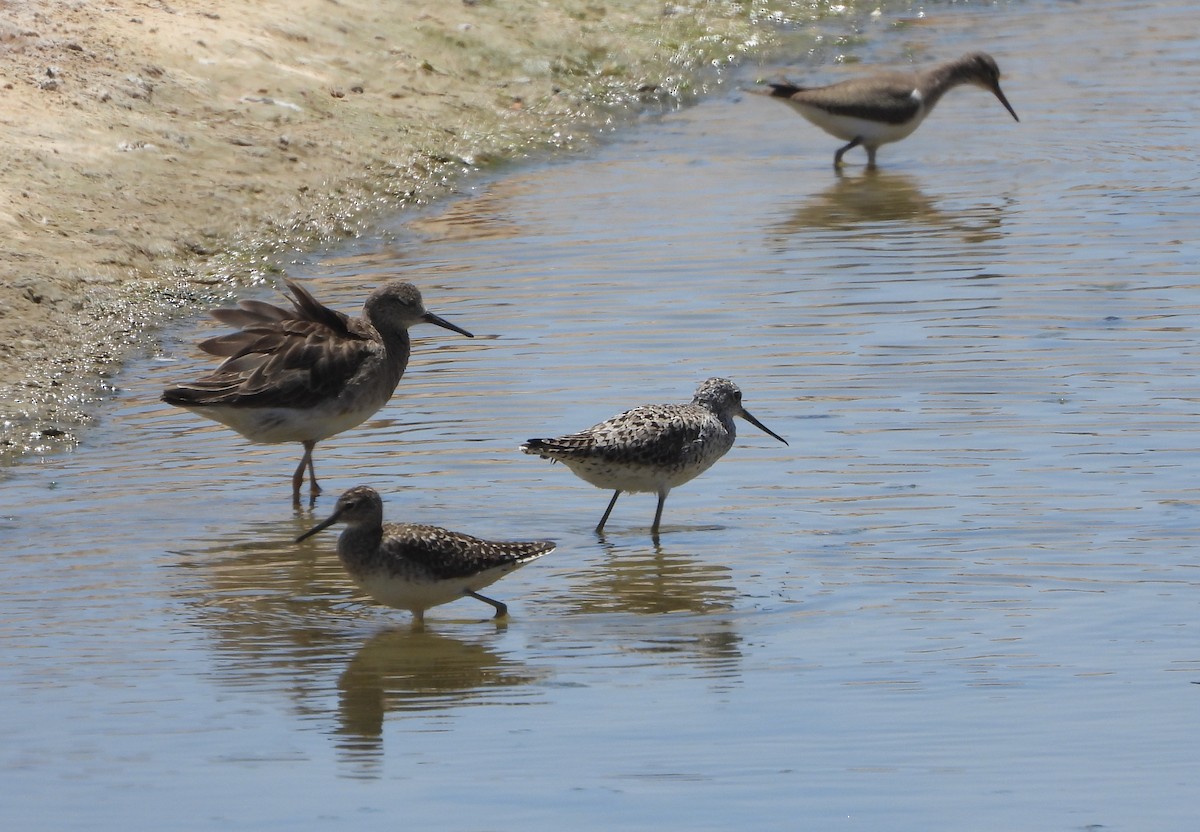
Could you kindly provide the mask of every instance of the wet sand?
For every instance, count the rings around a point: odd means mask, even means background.
[[[0,18],[0,308],[0,456],[8,458],[70,444],[123,361],[152,343],[151,332],[174,314],[203,306],[271,271],[274,256],[365,231],[380,213],[433,198],[470,171],[575,145],[601,126],[650,103],[676,103],[702,90],[706,68],[740,53],[765,33],[752,22],[753,12],[718,3],[594,2],[518,0],[380,4],[369,0],[172,3],[117,0],[103,4],[11,0]]]

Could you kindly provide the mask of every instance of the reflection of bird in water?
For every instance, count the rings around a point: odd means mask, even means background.
[[[301,442],[305,454],[293,476],[293,499],[297,501],[307,468],[312,494],[320,493],[311,456],[316,443],[363,423],[390,399],[408,364],[411,346],[407,329],[425,321],[472,338],[472,334],[425,310],[419,291],[410,283],[391,281],[370,294],[363,307],[363,318],[353,318],[323,305],[298,283],[284,281],[294,296],[291,310],[254,300],[241,301],[239,308],[215,309],[211,315],[223,323],[240,327],[240,331],[201,342],[200,349],[226,359],[215,371],[196,380],[167,388],[161,399],[233,428],[254,443]]]
[[[601,543],[608,556],[603,567],[583,573],[585,580],[572,588],[568,603],[580,612],[595,613],[616,611],[641,614],[655,614],[686,611],[703,613],[732,609],[734,590],[730,568],[684,555],[667,553],[658,543],[650,550],[617,546],[606,540]]]
[[[814,196],[793,214],[786,224],[789,229],[802,230],[813,227],[839,229],[875,222],[906,221],[920,223],[942,224],[947,218],[920,189],[915,179],[903,174],[876,172],[857,176],[839,175],[832,185]]]
[[[225,659],[218,674],[233,684],[244,684],[246,679],[273,674],[311,676],[310,666],[314,656],[326,647],[337,655],[346,652],[333,626],[316,633],[311,622],[317,618],[328,624],[353,622],[361,617],[346,609],[345,574],[339,563],[326,557],[299,557],[291,539],[280,530],[294,528],[290,520],[261,521],[226,530],[200,548],[177,553],[191,583],[184,583],[183,596]]]
[[[843,154],[860,144],[868,153],[868,168],[876,167],[876,152],[881,145],[902,140],[915,131],[945,93],[957,86],[969,83],[992,92],[1016,121],[1020,120],[999,86],[1000,71],[994,59],[985,53],[972,53],[921,71],[897,72],[878,71],[827,86],[805,88],[788,83],[773,83],[762,93],[782,100],[806,119],[826,132],[849,143],[835,152],[834,167],[841,167]]]
[[[468,596],[494,606],[497,619],[507,614],[507,606],[476,591],[497,581],[506,574],[554,550],[553,541],[494,542],[432,526],[408,524],[383,523],[383,505],[379,494],[369,487],[359,486],[344,493],[339,499],[331,516],[297,538],[298,543],[340,521],[347,526],[338,538],[337,553],[350,577],[375,600],[387,606],[411,611],[417,624],[423,621],[425,610]]]
[[[572,614],[596,614],[602,617],[594,626],[610,632],[607,640],[618,642],[622,653],[646,653],[657,664],[667,661],[693,668],[702,677],[737,677],[742,656],[741,641],[733,615],[737,593],[730,567],[685,555],[667,552],[657,544],[652,550],[619,546],[602,541],[607,556],[601,565],[578,573],[561,602]]]
[[[344,736],[342,747],[350,755],[361,758],[377,756],[382,749],[382,729],[386,713],[413,711],[429,712],[444,711],[480,701],[522,701],[517,690],[542,677],[520,664],[496,654],[482,645],[421,630],[391,628],[380,632],[363,644],[339,678],[338,733]]]
[[[713,377],[701,383],[690,404],[642,405],[577,433],[555,438],[531,439],[521,446],[521,451],[565,464],[576,476],[597,487],[615,492],[595,531],[601,533],[621,493],[625,491],[658,493],[658,504],[650,533],[657,538],[666,497],[672,488],[687,482],[707,470],[732,447],[737,433],[733,418],[739,416],[786,445],[786,441],[752,416],[742,405],[742,392],[731,380]]]
[[[785,220],[772,226],[773,236],[781,242],[788,236],[820,230],[878,232],[894,230],[895,224],[959,231],[971,243],[1000,238],[1003,206],[989,203],[972,207],[958,208],[952,212],[940,210],[936,201],[924,194],[913,177],[892,172],[874,171],[855,176],[839,175],[832,185],[809,199]]]

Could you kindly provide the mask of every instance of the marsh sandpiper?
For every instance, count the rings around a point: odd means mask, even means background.
[[[834,165],[840,167],[843,156],[849,149],[862,145],[868,153],[868,168],[875,168],[877,149],[884,144],[898,141],[913,133],[947,91],[962,84],[972,84],[991,91],[1015,119],[1020,120],[999,86],[1000,71],[994,59],[986,54],[977,52],[918,71],[875,72],[827,86],[802,87],[786,83],[771,83],[762,94],[781,99],[809,121],[833,136],[849,142],[835,152]]]
[[[577,476],[596,487],[615,492],[595,531],[601,533],[621,492],[656,492],[658,501],[651,533],[657,539],[665,500],[671,489],[687,482],[707,470],[731,448],[737,435],[733,417],[741,417],[786,445],[787,441],[766,427],[742,407],[742,391],[728,379],[710,378],[702,383],[689,404],[644,405],[625,412],[581,432],[556,438],[531,439],[519,447],[523,452],[563,463]]]
[[[430,323],[469,337],[474,335],[426,310],[419,291],[410,283],[392,280],[371,293],[364,304],[362,318],[353,318],[323,305],[296,282],[284,280],[292,295],[292,310],[255,300],[242,300],[237,308],[213,309],[212,316],[240,331],[206,340],[199,345],[203,351],[226,359],[215,371],[196,380],[168,387],[161,399],[230,427],[254,443],[302,442],[305,452],[293,476],[293,500],[298,502],[306,468],[309,473],[312,495],[320,492],[312,461],[313,447],[319,441],[359,425],[388,402],[407,366],[411,345],[407,329],[419,323]]]
[[[492,605],[497,619],[506,615],[508,605],[477,593],[510,572],[556,549],[553,541],[494,542],[432,526],[383,522],[383,505],[380,495],[370,487],[358,486],[341,495],[331,516],[297,538],[298,543],[338,522],[347,524],[337,540],[338,557],[354,582],[381,605],[412,611],[415,624],[422,624],[427,609],[468,596]]]

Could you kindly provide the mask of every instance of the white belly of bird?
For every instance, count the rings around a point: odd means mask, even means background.
[[[332,400],[311,408],[206,406],[187,409],[230,427],[252,442],[268,444],[322,440],[355,427],[375,413],[381,406],[369,401],[362,406],[350,408],[340,400]]]
[[[809,121],[835,137],[848,141],[858,138],[867,146],[876,146],[901,140],[916,130],[927,113],[924,108],[920,109],[915,117],[907,122],[896,124],[869,120],[848,116],[833,114],[819,108],[789,101],[788,103],[801,115]]]
[[[517,564],[509,564],[469,576],[446,580],[415,578],[401,578],[380,573],[367,575],[352,575],[356,584],[376,601],[386,606],[406,610],[426,610],[461,598],[467,590],[476,591],[493,583],[516,568]]]
[[[631,463],[621,463],[597,459],[563,460],[576,476],[601,489],[635,493],[643,492],[656,493],[672,489],[689,481],[710,468],[723,454],[710,454],[689,464],[666,467]]]

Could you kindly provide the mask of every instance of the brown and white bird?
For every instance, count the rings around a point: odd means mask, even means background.
[[[477,592],[518,568],[556,549],[553,541],[494,542],[432,526],[383,522],[383,505],[379,494],[372,488],[361,486],[348,490],[339,499],[331,516],[296,539],[298,543],[338,522],[347,524],[338,539],[337,554],[351,579],[376,601],[390,607],[412,611],[415,623],[420,624],[427,609],[469,596],[494,606],[496,619],[507,615],[507,605]]]
[[[557,438],[531,439],[519,447],[523,452],[563,463],[577,476],[598,488],[615,490],[612,498],[595,531],[601,533],[621,492],[653,492],[659,496],[651,534],[657,538],[666,497],[672,488],[687,482],[707,470],[731,448],[737,435],[733,417],[741,417],[786,445],[786,441],[752,416],[742,405],[742,392],[733,382],[723,378],[710,378],[702,383],[689,404],[644,405],[625,412],[585,430]]]
[[[921,71],[878,71],[827,86],[803,87],[787,83],[772,83],[761,93],[782,100],[809,121],[833,136],[849,142],[835,152],[834,165],[838,168],[846,151],[861,145],[867,150],[869,168],[875,168],[877,150],[881,145],[904,139],[916,130],[946,92],[962,84],[972,84],[992,92],[1015,119],[1020,120],[999,86],[1000,71],[994,59],[985,53],[975,52]]]
[[[256,300],[242,300],[237,308],[214,309],[211,314],[220,322],[241,328],[234,333],[207,339],[199,345],[203,351],[226,359],[215,371],[196,380],[168,387],[161,399],[230,427],[254,443],[302,442],[305,452],[293,476],[293,498],[298,502],[306,468],[309,472],[312,494],[320,493],[312,461],[313,447],[319,441],[359,425],[382,407],[391,397],[406,368],[412,347],[407,329],[419,323],[430,323],[469,337],[474,335],[426,310],[419,292],[410,282],[392,281],[371,292],[363,306],[363,318],[353,318],[322,304],[296,282],[284,280],[293,297],[291,310]]]

